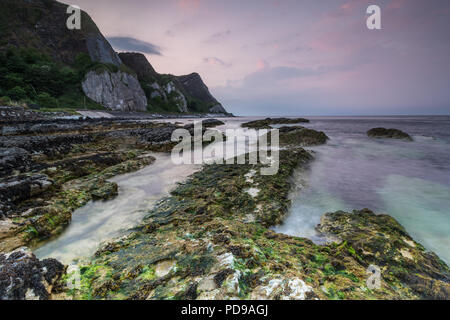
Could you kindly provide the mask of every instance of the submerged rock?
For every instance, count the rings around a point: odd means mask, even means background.
[[[6,254],[0,254],[0,300],[45,300],[49,299],[54,289],[54,287],[64,274],[65,268],[61,263],[54,259],[47,259],[40,261],[34,255],[28,248],[23,247]]]
[[[408,134],[400,130],[396,129],[376,128],[369,130],[367,133],[368,136],[372,138],[385,138],[398,139],[402,139],[410,141],[413,141],[412,137]]]
[[[244,123],[240,126],[247,128],[260,129],[267,128],[271,128],[271,125],[286,124],[308,123],[311,122],[307,119],[303,118],[268,118],[261,120],[257,120],[245,123]]]

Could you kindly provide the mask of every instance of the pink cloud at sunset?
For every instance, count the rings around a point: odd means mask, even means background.
[[[200,74],[214,95],[232,112],[245,115],[278,113],[283,114],[365,114],[450,113],[450,43],[448,35],[450,25],[448,0],[326,0],[320,1],[276,0],[227,0],[169,0],[165,1],[73,0],[70,4],[76,4],[93,16],[102,32],[109,38],[122,39],[120,51],[127,50],[126,44],[139,44],[156,70],[162,73],[185,74],[195,71]],[[368,30],[366,26],[367,8],[371,4],[379,5],[382,12],[382,30]],[[128,46],[128,51],[136,48]]]

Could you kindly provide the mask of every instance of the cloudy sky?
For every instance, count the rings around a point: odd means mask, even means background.
[[[392,114],[450,114],[450,0],[187,0],[71,0],[70,4],[78,5],[91,15],[103,33],[118,51],[139,51],[144,53],[158,72],[179,75],[195,72],[200,73],[212,93],[229,111],[239,115],[369,115]],[[368,30],[366,26],[366,8],[372,4],[380,5],[382,15],[382,30]]]

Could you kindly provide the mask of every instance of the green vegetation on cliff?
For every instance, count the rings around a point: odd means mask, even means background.
[[[98,67],[98,64],[93,64],[88,55],[78,54],[76,64],[72,67],[59,63],[54,62],[48,55],[44,54],[33,48],[21,48],[9,47],[6,51],[0,52],[0,97],[4,97],[4,101],[10,100],[23,102],[30,104],[35,104],[41,107],[48,108],[57,108],[102,109],[102,107],[85,96],[81,88],[81,81],[87,69]]]

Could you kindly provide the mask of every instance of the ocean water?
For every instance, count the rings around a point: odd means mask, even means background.
[[[386,213],[396,218],[417,241],[436,253],[448,264],[450,263],[450,117],[311,117],[311,123],[304,126],[317,130],[323,131],[331,138],[327,145],[310,148],[315,154],[315,159],[306,173],[296,178],[299,187],[291,193],[292,207],[284,224],[274,228],[277,232],[309,238],[318,243],[323,242],[314,229],[323,213],[340,210],[351,211],[355,209],[368,208],[378,213]],[[410,134],[414,138],[413,142],[385,139],[370,139],[365,135],[368,130],[376,127],[397,128]]]

